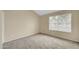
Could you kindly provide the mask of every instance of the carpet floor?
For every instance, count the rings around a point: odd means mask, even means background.
[[[36,34],[38,35],[29,36],[31,37],[26,37],[19,39],[9,42],[3,44],[3,49],[78,49],[79,47],[79,43],[74,42],[67,40],[57,38],[46,35],[40,34]]]

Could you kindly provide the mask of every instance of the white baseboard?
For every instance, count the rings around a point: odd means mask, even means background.
[[[38,34],[39,33],[32,33],[32,34],[19,37],[20,38],[16,38],[12,40],[9,40],[2,43],[5,43],[10,42],[21,38],[28,37]]]

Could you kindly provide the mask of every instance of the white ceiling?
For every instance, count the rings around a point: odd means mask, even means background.
[[[34,10],[34,12],[41,16],[44,15],[55,12],[59,11],[57,10]]]

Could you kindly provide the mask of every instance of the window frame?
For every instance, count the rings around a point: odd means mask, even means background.
[[[67,13],[65,14],[57,15],[49,16],[48,21],[48,31],[59,32],[71,33],[72,31],[72,14],[71,13]],[[50,26],[49,27],[50,24],[50,17],[56,16],[54,17],[58,16],[62,16],[63,15],[71,15],[69,16],[70,18],[71,23],[70,26],[70,31],[66,31],[54,30],[50,30],[50,27],[49,29]]]

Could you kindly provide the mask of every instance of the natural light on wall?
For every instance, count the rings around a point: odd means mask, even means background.
[[[52,31],[56,31],[67,32],[71,32],[71,14],[62,14],[64,15],[51,16],[49,18],[49,31],[52,30]]]

